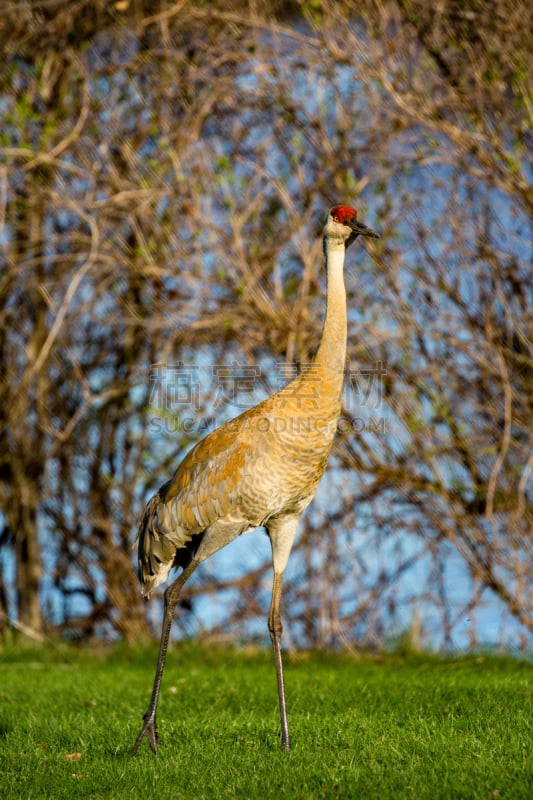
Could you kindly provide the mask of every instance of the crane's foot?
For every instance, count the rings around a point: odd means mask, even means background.
[[[132,749],[132,756],[135,756],[142,741],[145,737],[148,739],[151,749],[154,755],[157,755],[157,746],[161,741],[158,735],[155,715],[153,716],[148,712],[144,716],[144,723],[140,733],[139,734]]]

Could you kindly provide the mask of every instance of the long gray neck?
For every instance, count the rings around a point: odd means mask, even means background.
[[[327,283],[326,314],[321,341],[314,360],[315,370],[326,379],[333,382],[332,390],[336,386],[342,392],[343,377],[345,365],[347,337],[346,293],[344,283],[343,269],[346,249],[344,242],[327,237],[324,241],[324,247]]]

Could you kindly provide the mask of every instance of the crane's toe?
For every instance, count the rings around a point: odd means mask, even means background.
[[[154,755],[157,755],[157,746],[161,741],[158,734],[155,716],[151,716],[147,713],[144,717],[144,723],[132,749],[132,755],[135,756],[142,741],[145,737],[149,740],[150,747]]]

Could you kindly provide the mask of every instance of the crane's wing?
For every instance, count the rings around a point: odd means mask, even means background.
[[[243,425],[235,425],[235,419],[214,431],[197,445],[182,461],[171,480],[166,486],[165,509],[169,516],[169,523],[177,526],[192,535],[207,528],[219,519],[234,511],[239,501],[239,491],[249,473],[252,463],[257,457],[257,449],[253,447],[252,437],[247,436]]]
[[[246,421],[246,413],[217,429],[196,445],[181,462],[172,478],[159,489],[146,506],[138,532],[139,577],[145,594],[149,594],[154,587],[166,579],[179,551],[184,548],[195,549],[193,539],[222,519],[228,520],[238,533],[256,525],[251,524],[242,508],[242,493],[253,463],[259,459],[257,440]]]

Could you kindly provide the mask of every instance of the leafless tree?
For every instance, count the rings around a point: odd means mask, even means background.
[[[134,571],[130,540],[144,500],[192,443],[210,427],[253,401],[289,377],[288,370],[309,360],[320,334],[320,224],[325,208],[346,198],[383,234],[373,256],[357,252],[347,278],[351,309],[345,410],[331,470],[298,543],[285,609],[298,642],[318,646],[380,645],[410,621],[413,638],[452,645],[461,629],[475,646],[485,603],[516,620],[511,644],[529,643],[533,626],[531,558],[532,407],[531,174],[530,15],[525,3],[445,1],[434,10],[420,0],[281,4],[160,2],[32,3],[10,0],[0,26],[5,59],[0,74],[0,243],[4,265],[0,273],[0,490],[3,550],[15,563],[16,593],[0,591],[0,609],[35,631],[56,626],[75,635],[122,635],[133,638],[149,630]],[[189,589],[191,607],[225,587],[228,614],[211,624],[213,635],[262,617],[269,554],[259,546],[249,572],[226,572],[216,560]],[[246,377],[242,396],[232,398],[220,366]],[[208,624],[192,614],[184,622],[196,627]]]

